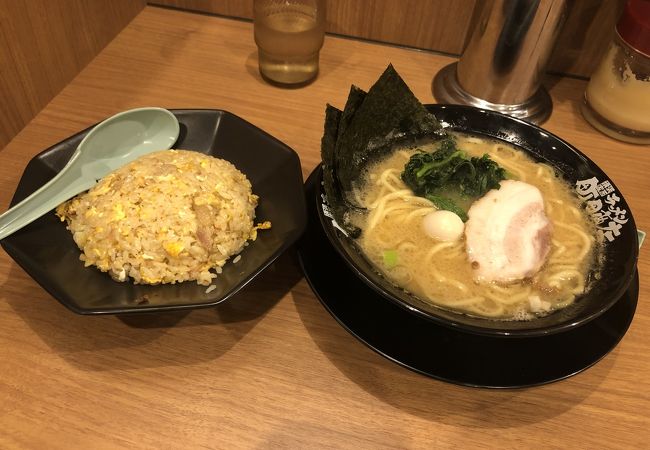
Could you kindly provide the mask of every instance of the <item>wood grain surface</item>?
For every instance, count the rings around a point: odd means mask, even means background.
[[[34,0],[24,1],[0,0],[0,93],[2,116],[0,123],[0,149],[6,145],[53,97],[77,75],[83,68],[145,5],[145,0],[113,0],[109,2],[101,0]]]
[[[357,0],[353,1],[343,0],[326,0],[326,32],[419,48],[459,54],[462,50],[473,12],[475,0],[465,0],[461,2],[450,0]],[[242,1],[224,0],[149,0],[150,4],[169,6],[194,11],[198,11],[249,19],[253,18],[253,0]]]
[[[475,0],[456,1],[452,0],[327,0],[327,32],[457,55],[461,54],[475,26],[477,13]],[[581,0],[568,2],[566,21],[549,62],[549,71],[589,78],[606,49],[623,6],[626,0]],[[149,3],[191,10],[249,19],[253,16],[252,0],[243,1],[227,0],[149,0]]]
[[[0,60],[3,64],[0,79],[3,119],[0,123],[0,149],[14,136],[145,6],[146,0],[116,0],[108,2],[101,0],[32,0],[25,2],[2,0],[0,4]],[[331,33],[460,55],[475,24],[475,0],[458,1],[448,0],[360,0],[352,2],[343,0],[328,0],[327,31]],[[557,73],[589,76],[606,48],[624,0],[586,0],[570,3],[567,21],[549,65],[550,70]],[[233,17],[252,19],[252,0],[150,0],[148,3]]]
[[[650,439],[650,317],[649,291],[650,257],[647,243],[641,252],[638,266],[641,279],[639,303],[633,323],[620,344],[598,364],[567,380],[531,389],[493,390],[460,387],[413,373],[378,355],[345,331],[317,301],[291,255],[286,254],[236,297],[217,308],[180,313],[121,317],[85,317],[69,312],[25,274],[3,251],[0,259],[0,448],[372,448],[646,448]],[[0,208],[6,208],[27,162],[43,149],[118,111],[146,105],[174,108],[219,108],[235,113],[278,138],[299,152],[305,177],[317,164],[326,102],[342,108],[351,83],[367,89],[391,62],[423,102],[433,102],[430,86],[434,73],[454,59],[437,55],[327,36],[321,56],[321,72],[314,84],[288,91],[265,83],[258,74],[251,23],[148,6],[0,153]],[[622,144],[597,133],[581,117],[578,109],[585,83],[579,80],[551,78],[547,82],[556,107],[545,128],[580,148],[609,174],[629,202],[640,229],[650,229],[649,181],[650,155],[647,147]]]

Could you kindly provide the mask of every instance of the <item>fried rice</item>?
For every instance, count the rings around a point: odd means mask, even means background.
[[[203,285],[209,285],[230,257],[239,253],[250,239],[254,239],[258,228],[265,228],[271,224],[254,227],[255,210],[258,200],[247,177],[229,162],[193,151],[179,150],[167,150],[146,155],[108,175],[90,190],[64,203],[57,208],[57,214],[72,233],[74,240],[83,253],[79,257],[88,266],[94,266],[110,274],[117,282],[132,279],[134,283],[145,284],[172,283],[194,280]]]

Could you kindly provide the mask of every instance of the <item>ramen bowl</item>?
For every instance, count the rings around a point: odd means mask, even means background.
[[[356,276],[385,298],[411,312],[444,326],[473,333],[495,336],[514,337],[539,336],[567,331],[591,321],[605,312],[624,294],[635,274],[638,249],[636,226],[630,209],[619,189],[599,167],[577,149],[553,134],[527,122],[498,113],[462,105],[427,105],[427,109],[434,114],[447,130],[505,142],[524,152],[534,160],[552,166],[556,173],[575,189],[577,194],[585,200],[609,199],[611,208],[600,211],[590,210],[595,222],[603,244],[603,262],[596,273],[590,273],[588,289],[571,304],[547,315],[525,320],[505,320],[484,318],[444,308],[421,299],[389,281],[365,256],[354,239],[347,236],[330,216],[323,186],[319,183],[321,191],[317,197],[320,220],[328,239]]]

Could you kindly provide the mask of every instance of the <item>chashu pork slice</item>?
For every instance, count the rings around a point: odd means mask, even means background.
[[[468,212],[469,219],[465,227],[467,255],[472,265],[474,280],[481,282],[499,282],[506,283],[530,277],[537,273],[543,265],[550,250],[552,226],[544,211],[543,197],[536,187],[524,182],[512,180],[505,180],[500,183],[500,189],[493,189],[472,205]]]

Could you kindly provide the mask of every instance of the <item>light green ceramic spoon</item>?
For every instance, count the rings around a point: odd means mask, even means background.
[[[0,216],[0,240],[8,236],[55,208],[61,203],[94,186],[99,179],[125,164],[153,151],[169,149],[173,146],[179,136],[179,123],[175,116],[164,108],[139,108],[118,113],[95,126],[80,143],[67,164],[55,177],[32,194]]]

